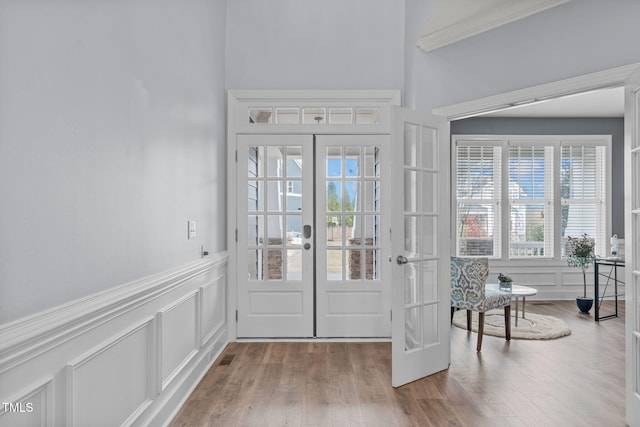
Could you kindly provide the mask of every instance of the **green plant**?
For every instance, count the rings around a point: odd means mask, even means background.
[[[568,237],[567,246],[567,262],[570,267],[577,267],[581,268],[583,275],[583,297],[586,297],[586,270],[589,265],[593,263],[595,256],[594,254],[595,240],[591,238],[585,233],[579,238]]]
[[[498,278],[499,281],[502,282],[508,283],[512,283],[513,279],[512,278],[501,273],[499,273]]]

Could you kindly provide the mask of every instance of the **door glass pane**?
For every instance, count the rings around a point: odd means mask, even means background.
[[[405,191],[404,199],[405,207],[404,205],[405,212],[417,212],[418,206],[418,173],[415,171],[407,170],[404,174],[405,181],[404,185]]]
[[[265,251],[267,255],[266,259],[264,260],[264,264],[265,278],[268,280],[281,280],[283,277],[283,251],[279,249],[269,249]]]
[[[438,199],[437,201],[438,192],[437,173],[427,172],[421,172],[422,178],[422,212],[437,213],[438,209]]]
[[[422,163],[421,167],[428,169],[437,169],[438,167],[436,162],[437,156],[437,146],[435,142],[437,139],[437,131],[433,129],[422,127],[422,131],[421,152]]]
[[[363,252],[359,245],[352,245],[348,250],[348,269],[347,280],[360,280],[362,272],[363,266],[363,262],[365,262],[365,257],[363,257]]]
[[[420,241],[422,249],[421,254],[423,256],[433,256],[437,255],[436,251],[437,247],[437,235],[438,231],[437,226],[437,217],[431,217],[427,216],[421,218],[422,226]]]
[[[363,200],[364,206],[363,210],[366,212],[380,212],[380,181],[365,181],[364,184],[364,191]]]
[[[412,262],[405,265],[404,273],[405,277],[404,283],[405,285],[405,300],[404,298],[405,305],[413,305],[418,303],[421,298],[419,293],[420,289],[418,285],[418,272],[415,268],[416,264]]]
[[[346,181],[344,185],[345,187],[345,193],[347,197],[345,199],[345,211],[350,212],[360,212],[360,208],[362,196],[360,194],[360,182],[356,181]]]
[[[327,280],[338,281],[343,279],[343,250],[327,250],[326,253],[327,264],[326,267]]]
[[[380,108],[372,108],[366,107],[364,108],[356,108],[356,124],[378,124],[380,120]]]
[[[264,232],[263,215],[248,215],[248,242],[247,242],[250,247],[254,247],[259,246],[263,243]]]
[[[418,134],[419,130],[418,126],[409,124],[404,124],[404,151],[405,155],[404,160],[404,165],[413,167],[417,166],[418,156]]]
[[[361,147],[347,146],[345,149],[345,177],[360,177],[360,159]]]
[[[270,246],[282,246],[284,237],[283,228],[284,224],[283,223],[284,215],[267,215],[267,230],[269,238],[267,244]]]
[[[287,220],[286,226],[287,246],[298,246],[302,245],[302,215],[286,215],[286,222]]]
[[[409,351],[417,349],[421,347],[422,325],[422,321],[420,315],[420,307],[405,309],[405,347],[406,351]]]
[[[287,250],[287,280],[302,280],[302,250]]]
[[[380,161],[379,156],[379,147],[374,146],[370,146],[364,148],[365,156],[364,161],[365,177],[380,177],[379,165]]]
[[[248,212],[262,211],[264,208],[264,190],[263,181],[249,181],[247,186],[248,190],[247,196],[248,194]]]
[[[283,211],[284,205],[284,201],[282,188],[284,181],[276,180],[278,181],[268,181],[267,186],[267,210],[274,212],[274,211],[279,212]]]
[[[327,225],[327,246],[341,246],[343,239],[343,233],[344,229],[342,225],[343,221],[341,215],[330,215],[326,217]]]
[[[415,217],[405,217],[404,244],[405,255],[410,257],[415,256],[418,252],[417,240],[418,232],[418,218],[414,216]]]
[[[286,146],[286,177],[302,177],[302,146]]]
[[[283,147],[275,146],[267,146],[267,177],[279,177],[283,176]]]
[[[367,215],[362,217],[364,221],[364,228],[362,234],[364,238],[364,246],[378,246],[380,237],[379,234],[380,215]]]
[[[248,147],[248,177],[264,177],[264,147],[259,146],[257,147]]]
[[[262,251],[258,249],[248,250],[248,263],[247,267],[248,277],[249,280],[262,280]]]
[[[338,177],[342,176],[342,147],[333,147],[331,146],[326,148],[326,177]]]
[[[342,203],[342,186],[340,181],[330,181],[326,183],[326,210],[329,212],[342,212],[343,208]]]
[[[287,187],[285,203],[286,201],[286,209],[288,212],[295,211],[302,211],[302,181],[296,180],[298,181],[286,181],[286,189]]]
[[[437,261],[433,260],[431,261],[423,261],[421,264],[422,272],[423,302],[427,303],[430,302],[435,302],[438,298],[438,278]]]

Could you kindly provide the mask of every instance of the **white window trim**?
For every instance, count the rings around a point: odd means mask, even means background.
[[[508,150],[510,145],[552,145],[554,149],[554,178],[559,173],[560,155],[560,146],[573,145],[591,146],[602,145],[606,147],[606,165],[607,169],[606,178],[606,236],[610,236],[612,228],[612,184],[611,179],[612,139],[611,135],[499,135],[460,134],[451,136],[451,177],[452,249],[452,253],[456,254],[458,249],[457,233],[455,231],[457,227],[457,162],[456,149],[458,145],[473,146],[502,146],[503,169],[502,173],[508,175]],[[500,231],[502,239],[499,256],[489,258],[495,261],[514,261],[552,263],[565,263],[561,255],[561,226],[561,221],[556,220],[561,207],[560,186],[560,179],[554,179],[553,205],[558,208],[554,208],[553,242],[553,257],[509,257],[509,229],[505,230],[505,226],[501,224]],[[504,223],[505,218],[509,218],[509,201],[508,186],[503,183],[501,204],[502,210],[501,217]]]

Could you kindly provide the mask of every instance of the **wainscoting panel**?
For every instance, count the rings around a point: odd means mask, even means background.
[[[211,282],[200,288],[201,314],[201,345],[210,340],[225,324],[226,319],[225,276],[219,276],[214,278]]]
[[[160,349],[159,353],[160,359],[161,391],[166,389],[167,385],[197,353],[200,346],[199,290],[190,293],[172,305],[161,310],[157,315],[159,330]]]
[[[223,252],[168,271],[102,292],[0,327],[0,426],[13,426],[167,425],[228,342],[225,305],[227,292],[227,253]]]
[[[153,352],[154,330],[154,319],[150,318],[132,329],[106,342],[96,349],[67,365],[67,426],[87,426],[95,424],[98,419],[101,425],[130,425],[151,402],[155,394],[152,389],[154,350]]]
[[[0,406],[0,420],[7,425],[18,427],[26,426],[53,426],[52,388],[53,378],[48,377],[27,390],[17,394],[9,399],[3,400]]]

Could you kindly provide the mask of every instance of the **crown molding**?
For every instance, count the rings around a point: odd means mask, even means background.
[[[513,1],[506,0],[480,10],[476,13],[438,29],[420,36],[417,41],[417,46],[427,52],[453,43],[523,18],[570,1],[564,0]],[[452,5],[451,0],[442,3],[444,7],[453,8],[461,6]]]

